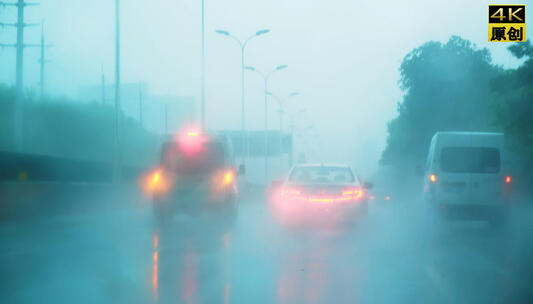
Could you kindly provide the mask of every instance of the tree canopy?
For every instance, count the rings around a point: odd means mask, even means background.
[[[492,63],[488,49],[478,49],[473,43],[453,35],[446,44],[430,41],[415,49],[405,56],[400,67],[401,80],[399,84],[404,92],[403,100],[398,103],[398,116],[389,122],[387,144],[380,161],[384,165],[412,167],[425,159],[430,140],[436,131],[500,131],[505,133],[510,164],[510,170],[526,185],[533,181],[530,173],[533,168],[533,47],[529,41],[513,44],[507,48],[514,57],[525,60],[517,69],[505,69]]]
[[[512,69],[504,71],[491,80],[492,101],[494,105],[494,116],[496,121],[501,127],[505,133],[509,144],[509,148],[516,158],[521,175],[525,177],[529,176],[533,166],[533,59],[533,48],[530,41],[514,44],[507,49],[517,58],[525,58],[525,61],[516,69]]]
[[[494,120],[490,114],[490,90],[491,80],[503,70],[492,64],[490,54],[487,49],[478,49],[474,44],[457,36],[453,36],[445,43],[430,41],[415,49],[405,56],[400,67],[400,86],[404,92],[403,100],[397,104],[399,116],[389,122],[387,145],[382,155],[381,163],[387,165],[411,165],[425,159],[430,139],[436,131],[495,131],[499,127],[493,124]]]

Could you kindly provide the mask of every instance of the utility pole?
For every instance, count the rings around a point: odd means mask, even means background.
[[[115,0],[115,22],[116,28],[115,51],[115,120],[114,127],[115,147],[114,170],[114,179],[117,183],[120,179],[120,170],[121,166],[120,157],[120,143],[119,132],[120,92],[120,0]]]
[[[265,151],[264,158],[264,170],[265,186],[268,186],[268,159],[270,154],[269,153],[269,146],[268,125],[268,93],[267,95],[268,89],[268,77],[264,77],[264,91],[265,89],[264,96],[264,134],[265,132],[264,141],[265,139],[264,147]]]
[[[102,97],[101,101],[102,105],[105,105],[106,98],[105,85],[105,76],[104,72],[103,63],[101,65],[101,91]]]
[[[289,157],[289,167],[292,167],[293,163],[294,154],[295,138],[295,128],[296,128],[294,120],[306,112],[306,109],[301,109],[296,112],[297,113],[291,114],[289,115],[290,125],[289,123],[291,137],[291,141]]]
[[[165,103],[164,109],[165,123],[165,137],[168,133],[168,104]]]
[[[45,63],[50,62],[50,61],[46,59],[45,54],[45,50],[48,46],[49,47],[53,45],[46,45],[45,43],[44,26],[44,21],[42,21],[41,26],[41,40],[40,49],[41,55],[39,60],[40,66],[40,100],[42,101],[44,100],[45,82]]]
[[[41,45],[40,49],[41,53],[41,56],[39,60],[40,66],[40,99],[41,103],[43,101],[44,91],[44,76],[45,56],[45,47],[44,26],[44,22],[42,22],[41,25]]]
[[[39,24],[30,24],[24,23],[24,10],[26,6],[33,6],[39,4],[34,2],[28,3],[23,0],[19,0],[16,2],[6,2],[0,1],[0,6],[12,6],[17,7],[17,23],[0,23],[0,27],[9,26],[15,27],[17,31],[17,40],[15,44],[0,44],[0,47],[16,47],[16,98],[14,106],[14,113],[13,126],[15,142],[15,147],[16,151],[22,151],[23,135],[22,129],[23,123],[23,110],[22,106],[23,98],[23,51],[25,47],[36,47],[40,45],[36,44],[24,44],[24,28],[28,26],[35,26]]]
[[[283,116],[285,112],[284,113],[283,106],[283,102],[280,102],[280,106],[279,113],[280,117],[279,118],[279,157],[280,163],[279,167],[280,173],[283,173],[283,134],[282,136],[283,128]]]
[[[258,70],[251,66],[246,66],[245,69],[251,71],[256,72],[263,78],[264,82],[264,145],[265,143],[264,150],[264,177],[265,185],[268,185],[268,163],[269,153],[268,140],[269,142],[268,133],[268,98],[269,94],[268,89],[268,81],[271,75],[276,72],[285,69],[289,67],[286,65],[280,65],[275,68],[266,74]]]
[[[142,101],[143,103],[142,85],[143,84],[139,83],[139,121],[142,128],[143,126],[143,106]]]
[[[267,94],[275,99],[279,102],[279,108],[278,110],[279,116],[279,159],[280,163],[279,168],[281,173],[283,172],[282,167],[283,169],[283,147],[282,149],[283,143],[283,138],[282,134],[283,130],[283,116],[285,112],[283,107],[285,103],[290,98],[299,95],[299,92],[293,92],[288,95],[284,97],[279,97],[275,95],[270,92],[267,92]]]
[[[205,11],[204,0],[202,0],[201,3],[201,53],[202,51],[201,62],[202,60],[201,67],[202,71],[201,72],[201,130],[205,132]]]
[[[17,3],[17,40],[16,45],[17,43],[16,50],[16,85],[17,93],[22,95],[23,87],[23,66],[24,34],[24,7],[25,5],[23,0],[19,0]]]
[[[241,53],[241,136],[242,140],[241,147],[241,164],[245,166],[245,152],[247,145],[247,137],[245,133],[245,77],[245,49],[249,41],[253,38],[269,33],[271,31],[268,29],[264,29],[258,31],[254,34],[247,38],[246,40],[242,41],[238,38],[227,31],[223,30],[216,30],[215,32],[222,35],[229,37],[236,41],[240,47]]]
[[[294,139],[295,141],[294,131],[295,127],[293,118],[291,115],[290,120],[290,126],[289,124],[290,130],[291,142],[289,156],[289,168],[291,168],[293,164],[294,150]]]

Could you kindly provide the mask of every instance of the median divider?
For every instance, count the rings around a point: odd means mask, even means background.
[[[23,219],[35,217],[40,217],[98,212],[113,208],[129,207],[141,203],[143,198],[140,190],[136,184],[115,184],[93,183],[37,182],[33,183],[15,182],[5,182],[0,184],[0,221],[6,221]]]

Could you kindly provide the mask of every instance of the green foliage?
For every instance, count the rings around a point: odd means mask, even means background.
[[[114,107],[94,103],[88,104],[62,100],[48,100],[44,102],[31,102],[26,99],[23,108],[23,135],[22,152],[100,161],[112,161],[114,154]],[[136,120],[126,117],[121,117],[120,129],[121,156],[124,164],[136,166],[144,166],[152,163],[156,160],[159,142],[159,137],[143,129]],[[0,150],[9,151],[14,150],[13,113],[13,103],[15,99],[15,93],[13,89],[0,85]]]
[[[506,134],[509,156],[509,170],[527,190],[533,181],[531,174],[533,166],[533,47],[530,42],[512,44],[508,49],[512,55],[525,61],[517,68],[505,70],[498,66],[492,64],[489,52],[485,49],[478,49],[471,43],[454,35],[447,43],[428,42],[410,52],[404,59],[400,68],[401,77],[400,84],[405,93],[402,103],[398,103],[398,117],[389,122],[387,145],[382,155],[381,163],[387,165],[411,167],[425,159],[431,136],[438,131],[502,131]]]
[[[443,44],[439,42],[430,41],[412,51],[406,55],[400,67],[401,80],[400,85],[405,93],[403,101],[398,104],[398,117],[389,123],[387,145],[382,155],[381,163],[387,165],[403,165],[412,166],[421,160],[425,159],[430,140],[433,134],[438,131],[490,131],[499,130],[498,126],[494,125],[491,114],[490,99],[490,80],[496,75],[501,72],[501,68],[492,65],[490,54],[487,49],[477,49],[472,43],[457,36],[452,36],[447,43]]]
[[[533,66],[533,47],[529,41],[514,44],[507,49],[516,57],[527,59],[516,69],[506,70],[493,79],[491,83],[491,88],[493,93],[492,100],[494,105],[496,122],[501,125],[510,144],[511,152],[514,152],[520,164],[524,177],[530,175],[529,173],[533,168]]]

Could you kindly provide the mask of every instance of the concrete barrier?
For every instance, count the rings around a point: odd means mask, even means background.
[[[35,183],[13,182],[0,183],[0,221],[19,220],[34,217],[40,217],[98,212],[111,208],[125,207],[138,204],[143,200],[143,196],[140,190],[136,184],[115,184],[93,183],[63,183],[47,182]]]
[[[51,156],[0,151],[0,182],[5,181],[40,182],[55,182],[108,183],[113,182],[113,167],[111,162],[100,162],[88,160],[82,160]],[[122,166],[120,169],[120,175],[121,181],[128,182],[134,182],[144,170],[144,168],[131,166]]]

